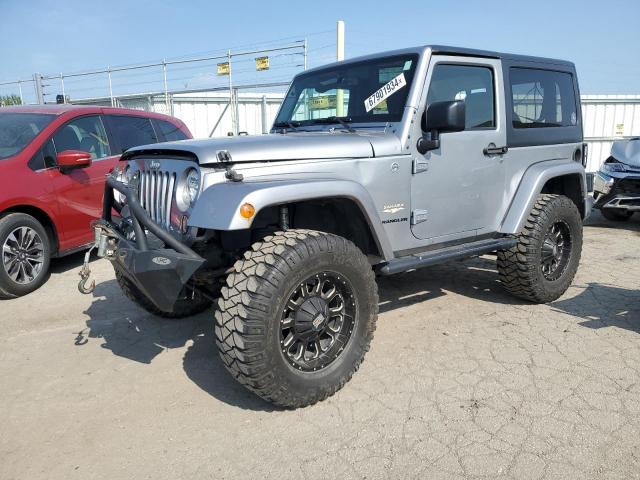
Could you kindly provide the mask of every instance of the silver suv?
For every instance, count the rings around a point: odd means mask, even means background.
[[[550,302],[566,292],[578,268],[582,244],[582,221],[590,212],[583,165],[585,160],[578,87],[574,64],[563,61],[439,46],[426,46],[367,56],[310,70],[294,78],[269,135],[176,142],[130,149],[123,157],[124,168],[108,179],[102,220],[95,224],[97,253],[111,261],[123,293],[149,311],[165,317],[183,317],[205,310],[215,301],[215,336],[222,360],[234,377],[253,392],[278,405],[299,408],[327,398],[343,386],[357,370],[372,340],[378,312],[377,275],[390,275],[439,263],[496,252],[498,273],[506,290],[527,302]],[[87,292],[88,269],[84,268],[80,288]]]

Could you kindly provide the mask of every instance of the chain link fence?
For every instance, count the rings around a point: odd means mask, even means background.
[[[19,104],[37,103],[35,100],[36,96],[33,87],[34,89],[35,80],[18,80],[12,81],[0,82],[0,107]]]
[[[207,55],[133,65],[109,67],[81,72],[52,75],[34,74],[32,79],[0,83],[0,98],[6,100],[2,103],[23,104],[66,103],[130,108],[150,111],[187,118],[183,119],[197,136],[216,136],[266,132],[289,81],[297,73],[307,68],[308,56],[308,41],[304,39],[262,48],[238,49]],[[196,116],[189,110],[198,111]]]
[[[308,51],[307,40],[303,39],[267,47],[229,50],[205,55],[139,64],[103,68],[79,72],[42,75],[36,72],[31,79],[0,82],[0,96],[17,98],[23,104],[64,103],[86,103],[105,104],[105,98],[111,106],[129,106],[133,104],[144,107],[143,97],[163,97],[167,114],[171,111],[170,94],[207,91],[216,91],[226,88],[232,96],[234,87],[259,84],[271,85],[287,82],[297,73],[307,67]]]

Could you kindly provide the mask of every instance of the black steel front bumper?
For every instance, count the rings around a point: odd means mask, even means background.
[[[185,287],[194,274],[206,260],[153,221],[141,205],[133,191],[126,185],[109,176],[105,186],[102,218],[94,223],[96,234],[96,243],[99,255],[106,257],[158,308],[165,312],[173,312],[176,301],[185,293]],[[127,239],[121,228],[112,218],[112,210],[114,206],[114,189],[126,197],[134,233],[134,240]],[[164,248],[149,248],[147,231],[164,244]]]

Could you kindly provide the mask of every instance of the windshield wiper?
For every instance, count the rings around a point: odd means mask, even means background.
[[[311,121],[315,124],[331,124],[338,123],[345,127],[350,133],[354,133],[357,131],[349,125],[352,121],[351,117],[343,117],[331,116],[324,118],[314,119]]]
[[[282,122],[277,122],[273,124],[274,129],[275,128],[281,128],[285,131],[283,132],[286,133],[286,128],[288,128],[295,131],[300,125],[300,123],[296,121],[280,121]]]

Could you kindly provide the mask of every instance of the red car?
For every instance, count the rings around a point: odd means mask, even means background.
[[[0,108],[0,245],[2,249],[0,267],[0,298],[11,298],[27,294],[41,286],[46,279],[51,258],[63,256],[83,249],[92,243],[91,221],[100,216],[106,175],[115,167],[122,153],[130,147],[146,144],[192,138],[191,133],[181,121],[165,115],[129,109],[65,105],[46,105]]]

